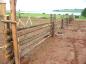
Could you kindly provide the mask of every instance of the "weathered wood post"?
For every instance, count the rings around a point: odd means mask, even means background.
[[[54,27],[55,25],[54,24],[56,17],[55,19],[56,15],[50,14],[50,18],[51,28],[51,36],[54,37],[55,33],[54,29],[56,28]]]
[[[69,24],[68,19],[68,18],[66,18],[66,27],[68,27],[68,22]]]
[[[8,64],[15,64],[14,53],[13,45],[12,32],[11,23],[10,22],[6,22],[8,21],[10,20],[8,20],[6,21],[5,22],[4,20],[5,30],[4,29],[5,37],[5,43],[6,47],[5,48],[5,52]]]
[[[6,50],[6,37],[4,35],[6,34],[4,30],[4,26],[3,22],[1,22],[3,20],[5,20],[6,6],[6,3],[2,0],[0,2],[0,23],[1,26],[0,27],[2,32],[3,38],[3,43],[2,41],[3,46],[2,47],[4,59],[2,62],[5,64],[7,63]],[[1,36],[0,35],[0,37],[1,37]]]
[[[50,21],[51,27],[50,25],[51,29],[50,32],[51,30],[51,35],[53,38],[53,32],[52,28],[53,30],[52,25],[52,21],[53,21],[52,17],[53,17],[51,13],[50,16]]]
[[[64,21],[62,17],[61,24],[61,29],[65,28],[64,27]]]
[[[12,23],[12,31],[13,43],[14,52],[15,60],[15,64],[20,64],[20,63],[19,50],[17,38],[17,32],[16,27],[16,0],[10,0],[10,4],[11,12],[11,18],[12,22],[15,22],[15,23]]]
[[[69,15],[67,14],[65,14],[65,19],[64,17],[65,21],[65,26],[68,27],[69,19]]]
[[[54,34],[55,36],[55,32],[56,20],[56,14],[54,14],[53,19],[53,28]]]
[[[5,19],[6,7],[6,3],[2,1],[0,3],[0,19],[3,20]]]

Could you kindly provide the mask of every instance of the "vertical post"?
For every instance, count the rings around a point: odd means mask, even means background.
[[[21,14],[19,9],[19,18],[21,18]]]
[[[56,14],[54,14],[53,19],[53,37],[55,34],[55,28],[56,18]]]
[[[15,64],[14,54],[13,45],[12,33],[11,28],[11,23],[6,23],[7,25],[6,30],[7,28],[7,49],[6,47],[7,55],[8,63],[11,64]],[[8,37],[9,37],[9,38],[8,39]]]
[[[17,36],[17,34],[16,31],[17,33],[16,28],[16,24],[12,23],[12,32],[13,42],[14,52],[15,58],[15,62],[16,64],[20,64],[20,60],[18,47]],[[11,18],[12,22],[16,22],[16,0],[10,0],[10,4],[11,12]]]
[[[6,13],[6,3],[3,0],[0,1],[0,23],[1,23],[1,20],[5,20],[5,13]],[[4,64],[7,63],[7,58],[6,58],[6,47],[5,46],[6,46],[6,35],[5,35],[6,33],[5,30],[3,30],[3,39],[5,40],[2,42],[4,46],[4,47],[2,48],[3,49],[3,56],[4,56],[4,60],[3,61]],[[3,25],[3,28],[1,27],[1,29],[4,29],[4,25]],[[1,24],[0,24],[1,25]]]
[[[5,20],[3,19],[5,19],[6,7],[6,3],[2,2],[0,4],[0,13],[1,19]]]
[[[54,14],[54,24],[56,21],[56,14]]]
[[[64,28],[63,24],[64,26],[64,22],[62,17],[61,24],[61,28],[62,30]]]
[[[50,25],[51,31],[50,29],[51,35],[52,36],[53,36],[52,29],[52,14],[50,14],[50,21],[51,27]]]
[[[54,19],[55,21],[54,15],[50,14],[50,18],[51,28],[51,35],[53,38],[54,34]]]

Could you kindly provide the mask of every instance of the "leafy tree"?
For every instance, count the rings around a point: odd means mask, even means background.
[[[82,11],[81,15],[85,17],[86,17],[86,8]]]

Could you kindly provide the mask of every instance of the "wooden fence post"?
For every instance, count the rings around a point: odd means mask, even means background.
[[[54,31],[53,37],[55,35],[55,31],[56,21],[56,14],[54,14],[53,17],[53,33]]]
[[[50,17],[51,29],[51,36],[54,37],[54,32],[55,34],[54,29],[55,29],[54,25],[55,19],[55,15],[51,14],[50,13]]]
[[[8,63],[11,64],[15,64],[14,54],[13,43],[12,34],[11,23],[7,23],[9,22],[5,23],[7,25],[6,28],[7,35],[6,33],[7,37],[7,44],[6,42],[7,46],[6,51],[7,51],[7,55]]]
[[[50,29],[51,27],[50,33],[51,31],[51,35],[53,38],[52,26],[52,22],[53,18],[52,20],[52,14],[50,14],[50,25],[51,23]]]
[[[13,43],[14,50],[15,60],[15,64],[20,64],[20,61],[19,50],[17,38],[17,32],[16,27],[16,23],[12,23],[12,31]],[[11,18],[12,22],[16,22],[16,0],[10,0],[10,4],[11,12]]]
[[[6,10],[6,3],[2,2],[1,4],[0,2],[0,12],[1,20],[5,20],[5,16]]]
[[[62,18],[61,23],[61,29],[65,28],[64,27],[64,20]]]

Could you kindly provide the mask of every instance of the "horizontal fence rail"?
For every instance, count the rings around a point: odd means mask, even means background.
[[[40,41],[49,36],[50,36],[50,28],[51,24],[49,23],[43,23],[45,24],[41,24],[39,25],[33,26],[26,28],[17,29],[18,42],[20,49],[20,57],[23,57],[29,54],[30,50],[31,50],[38,44],[39,44]]]

